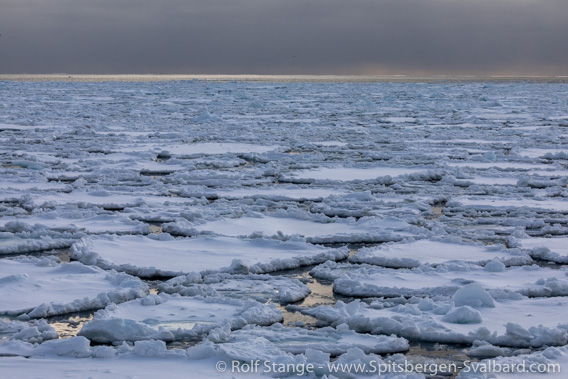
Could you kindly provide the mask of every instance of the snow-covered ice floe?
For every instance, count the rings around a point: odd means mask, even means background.
[[[152,238],[145,236],[103,236],[82,240],[73,245],[73,257],[87,264],[95,264],[106,269],[114,269],[145,277],[158,276],[175,276],[193,272],[200,273],[219,271],[234,273],[263,273],[315,264],[331,260],[339,260],[347,257],[349,251],[345,248],[328,248],[313,245],[300,241],[283,241],[265,238],[243,239],[228,237],[218,237],[174,238],[166,234]]]
[[[176,277],[159,284],[158,289],[163,292],[171,294],[176,293],[186,296],[194,296],[198,295],[209,296],[222,296],[239,299],[253,299],[263,303],[271,301],[284,304],[299,301],[307,297],[312,292],[305,284],[296,279],[272,275],[265,275],[251,274],[243,275],[219,273],[207,274],[202,278],[192,274]]]
[[[278,217],[271,216],[257,217],[245,217],[208,221],[202,224],[191,225],[181,220],[174,225],[168,226],[180,234],[190,234],[196,230],[202,232],[204,231],[227,236],[240,236],[244,237],[256,235],[288,237],[293,236],[303,237],[309,243],[367,243],[393,241],[400,241],[404,236],[417,235],[428,232],[412,225],[401,219],[393,217],[366,217],[355,220],[351,218],[336,219],[325,218],[319,222],[307,219],[301,219],[282,215]]]
[[[344,272],[341,265],[335,265],[331,262],[311,270],[313,274],[324,279],[334,279],[333,290],[341,295],[361,297],[388,297],[422,295],[451,295],[464,284],[476,283],[491,291],[510,291],[533,297],[568,296],[568,270],[544,268],[535,265],[506,268],[504,264],[498,260],[493,260],[482,266],[470,264],[452,264],[440,265],[434,268],[427,266],[421,266],[411,269],[393,269],[368,266],[349,267]]]
[[[78,334],[96,342],[132,341],[154,339],[173,341],[199,337],[218,327],[228,324],[231,329],[241,328],[248,324],[269,325],[282,321],[282,313],[273,305],[266,305],[253,300],[243,301],[221,297],[189,297],[163,294],[157,295],[151,294],[146,297],[116,305],[112,304],[103,310],[97,312],[92,320],[84,325]]]
[[[476,340],[489,342],[494,345],[521,347],[538,347],[548,345],[563,345],[568,343],[568,327],[562,309],[568,305],[568,301],[565,297],[557,298],[529,298],[516,294],[501,294],[494,299],[484,288],[477,284],[468,284],[459,288],[450,300],[434,300],[430,298],[413,298],[408,303],[385,308],[381,302],[367,304],[357,300],[347,304],[340,301],[334,306],[323,306],[302,312],[315,316],[322,322],[333,326],[345,323],[353,330],[362,333],[385,334],[395,334],[409,339],[444,343],[471,344]]]
[[[36,318],[94,309],[102,308],[110,304],[119,303],[146,295],[149,287],[139,279],[126,274],[103,270],[97,267],[86,266],[78,262],[60,263],[56,257],[32,258],[31,256],[0,260],[0,296],[3,300],[0,306],[0,314],[11,315],[20,315],[25,314],[29,317]]]
[[[0,219],[0,229],[15,230],[13,229],[35,230],[48,229],[58,231],[66,231],[70,232],[83,231],[91,234],[114,233],[121,234],[125,233],[134,234],[149,234],[149,229],[148,225],[139,221],[131,219],[123,215],[114,213],[98,214],[94,212],[84,211],[48,211],[25,217],[6,216]]]
[[[277,201],[291,200],[295,201],[322,200],[332,195],[346,195],[348,192],[332,188],[305,188],[293,186],[281,186],[277,187],[244,188],[226,189],[205,192],[205,196],[209,198],[215,197],[229,199],[254,198],[262,198]]]
[[[332,167],[313,170],[300,171],[294,172],[290,178],[287,178],[287,181],[293,182],[305,180],[330,181],[360,181],[396,177],[413,174],[421,173],[427,170],[409,167],[400,167],[378,166],[380,167],[366,168]]]
[[[9,339],[22,341],[32,343],[41,343],[48,340],[56,339],[59,337],[57,332],[47,323],[45,319],[36,319],[28,321],[20,321],[16,320],[6,321],[0,319],[0,343],[1,343]]]
[[[528,250],[530,255],[536,258],[562,264],[568,264],[568,238],[564,237],[558,237],[556,238],[525,238],[510,240],[510,244],[517,245],[522,248]]]
[[[424,264],[435,265],[456,261],[469,262],[482,265],[494,260],[498,260],[506,265],[522,265],[531,263],[531,258],[526,254],[513,249],[506,249],[500,245],[486,246],[479,244],[467,244],[455,241],[440,239],[442,240],[422,240],[406,243],[395,243],[385,244],[372,248],[362,248],[348,259],[353,263],[366,263],[385,267],[398,268],[414,268]]]
[[[495,209],[510,210],[529,208],[563,214],[568,214],[568,201],[566,200],[545,198],[541,199],[520,199],[508,197],[504,198],[500,197],[495,197],[485,196],[483,197],[458,197],[454,198],[446,204],[447,207],[452,208],[469,208],[477,210],[491,210]]]
[[[65,248],[69,247],[76,242],[78,237],[66,233],[62,233],[39,230],[24,231],[29,228],[21,223],[16,222],[3,229],[10,229],[15,228],[18,232],[14,233],[8,232],[0,232],[0,255],[19,254]]]
[[[262,153],[274,150],[279,147],[276,145],[265,146],[253,144],[239,143],[218,143],[212,142],[210,143],[200,143],[176,145],[154,144],[138,144],[121,148],[121,152],[131,152],[150,151],[158,154],[161,153],[162,155],[166,154],[181,157],[190,157],[198,155],[212,155],[232,153]]]
[[[304,353],[308,350],[316,350],[336,356],[343,354],[352,348],[358,348],[367,353],[383,354],[407,351],[409,347],[408,340],[395,336],[360,334],[348,329],[347,325],[340,325],[336,328],[329,327],[313,330],[285,327],[280,324],[275,324],[269,327],[247,326],[242,329],[232,332],[227,342],[236,341],[240,343],[248,341],[252,344],[259,339],[266,339],[284,351],[295,354]]]

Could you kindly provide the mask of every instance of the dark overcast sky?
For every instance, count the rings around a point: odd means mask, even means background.
[[[120,74],[124,73],[203,74],[511,74],[568,75],[568,0],[0,0],[0,73],[65,73]]]

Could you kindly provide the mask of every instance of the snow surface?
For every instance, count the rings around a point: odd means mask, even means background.
[[[298,171],[294,174],[294,178],[303,179],[325,180],[344,181],[365,180],[369,180],[387,176],[394,177],[421,172],[425,170],[402,167],[386,167],[364,168],[356,168],[338,167],[336,168],[323,168],[318,170]]]
[[[467,294],[470,305],[460,305],[455,296],[453,301],[434,301],[430,299],[422,299],[388,308],[373,308],[373,302],[370,306],[357,300],[346,305],[340,301],[334,307],[324,306],[303,312],[314,316],[323,322],[332,326],[346,323],[351,329],[361,333],[386,334],[395,334],[410,339],[444,343],[471,344],[475,341],[485,341],[494,345],[520,347],[537,347],[549,345],[564,345],[568,343],[568,328],[562,309],[567,306],[566,298],[549,298],[531,299],[520,296],[513,296],[492,302],[491,306],[484,305],[481,300],[485,296],[493,299],[481,286]]]
[[[496,259],[507,264],[527,264],[532,261],[527,255],[519,252],[509,251],[498,245],[487,247],[480,244],[475,245],[445,241],[420,240],[415,242],[391,244],[384,244],[375,248],[363,248],[349,258],[350,262],[357,263],[365,263],[394,268],[413,268],[425,264],[437,265],[451,261],[462,261],[480,264],[484,264]]]
[[[358,334],[346,328],[346,325],[341,325],[337,329],[328,327],[315,330],[309,330],[297,328],[287,328],[279,324],[275,324],[269,327],[263,328],[255,326],[247,326],[243,329],[232,332],[229,341],[245,339],[252,337],[266,339],[274,344],[284,351],[295,354],[299,354],[304,353],[308,350],[318,350],[336,356],[340,355],[353,348],[357,348],[367,353],[383,354],[401,352],[408,350],[409,346],[408,341],[402,338],[391,336],[377,336],[366,334]]]
[[[46,250],[66,248],[70,247],[76,240],[73,236],[66,234],[45,232],[41,231],[22,231],[17,233],[5,232],[0,232],[0,255],[35,252]],[[22,224],[12,224],[8,226],[15,227],[20,231]]]
[[[259,233],[268,236],[280,235],[287,236],[298,236],[305,237],[306,241],[314,243],[363,242],[380,242],[401,240],[403,235],[408,235],[413,228],[405,221],[392,217],[382,219],[378,217],[372,219],[366,218],[356,221],[352,219],[331,220],[324,220],[330,222],[315,222],[308,220],[296,219],[288,217],[278,217],[267,216],[263,217],[242,217],[234,219],[229,219],[210,221],[203,224],[198,224],[191,228],[200,231],[206,231],[227,236],[247,236]]]
[[[193,275],[180,276],[173,278],[158,285],[159,290],[169,294],[176,293],[186,296],[194,296],[198,295],[211,296],[215,296],[220,295],[232,298],[241,299],[253,299],[263,303],[271,301],[277,302],[282,304],[299,301],[307,297],[311,292],[308,286],[296,279],[272,275],[261,275],[249,274],[245,275],[225,274],[214,273],[206,275],[202,278],[197,278]]]
[[[163,294],[157,295],[151,294],[144,298],[131,301],[117,305],[113,304],[103,310],[97,312],[92,320],[85,324],[78,334],[98,343],[121,341],[133,341],[151,339],[157,339],[167,341],[182,340],[188,338],[195,338],[223,325],[227,324],[233,329],[252,323],[260,325],[270,325],[282,320],[282,314],[273,304],[269,306],[253,301],[242,301],[220,297],[184,297],[176,294],[172,295]]]
[[[516,241],[523,249],[527,249],[531,255],[537,258],[558,263],[562,263],[564,264],[568,263],[568,238],[562,237],[556,238],[528,238],[520,239]]]
[[[109,304],[122,302],[145,295],[148,290],[148,286],[139,279],[126,274],[113,271],[107,271],[94,267],[86,266],[78,262],[64,263],[60,264],[56,258],[50,257],[43,258],[17,258],[0,260],[1,273],[0,282],[0,296],[3,300],[0,306],[0,314],[17,315],[26,313],[31,317],[42,317],[86,310],[102,308]]]
[[[509,209],[528,208],[532,208],[553,211],[565,214],[568,213],[568,201],[564,200],[546,199],[533,200],[508,198],[488,197],[479,198],[467,197],[457,197],[452,199],[452,202],[447,204],[448,207],[459,207],[460,205],[466,208],[473,208],[479,210],[484,210],[496,208]]]
[[[86,211],[82,212],[48,211],[25,217],[21,217],[7,216],[0,219],[0,229],[5,228],[14,228],[14,224],[18,223],[26,225],[28,229],[39,229],[44,228],[59,231],[84,231],[91,234],[114,233],[149,234],[149,229],[147,224],[134,220],[119,214],[98,214]]]
[[[308,200],[317,200],[326,198],[332,195],[343,195],[348,193],[339,190],[323,188],[303,188],[284,186],[285,187],[271,188],[242,188],[218,190],[213,193],[208,194],[208,198],[214,196],[229,199],[238,199],[246,197],[257,198],[264,198],[276,201],[289,200],[305,201]]]
[[[192,272],[203,273],[222,270],[237,273],[248,272],[261,273],[293,268],[305,265],[315,264],[330,260],[343,259],[347,257],[347,249],[333,249],[312,245],[299,241],[283,241],[265,238],[241,239],[226,237],[204,237],[175,239],[163,233],[159,238],[151,238],[144,236],[103,236],[80,241],[73,246],[73,257],[87,264],[95,264],[103,268],[129,272],[135,275],[149,277],[157,275],[170,276],[185,274]]]
[[[387,296],[391,297],[413,295],[452,295],[461,285],[471,283],[478,283],[486,289],[512,291],[531,296],[568,296],[568,270],[543,268],[536,265],[495,269],[491,262],[484,267],[464,264],[456,265],[440,265],[435,268],[427,266],[422,266],[412,269],[395,269],[366,267],[354,268],[346,273],[342,273],[340,268],[337,275],[333,271],[338,270],[333,267],[326,270],[320,270],[319,277],[334,278],[334,291],[342,295],[362,297],[374,297]]]

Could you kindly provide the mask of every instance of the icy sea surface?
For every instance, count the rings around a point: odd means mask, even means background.
[[[491,82],[445,83],[324,83],[214,82],[196,80],[156,82],[0,82],[0,372],[2,377],[96,378],[167,377],[282,377],[343,378],[380,376],[389,377],[517,377],[494,368],[526,369],[524,378],[547,370],[547,377],[563,377],[556,369],[568,370],[568,134],[568,84],[556,83]]]

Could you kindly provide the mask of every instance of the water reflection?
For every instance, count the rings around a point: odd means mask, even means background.
[[[89,312],[80,312],[66,315],[50,317],[47,320],[51,327],[53,327],[58,334],[59,334],[59,338],[64,338],[75,337],[82,327],[86,323],[92,319],[95,311]]]

